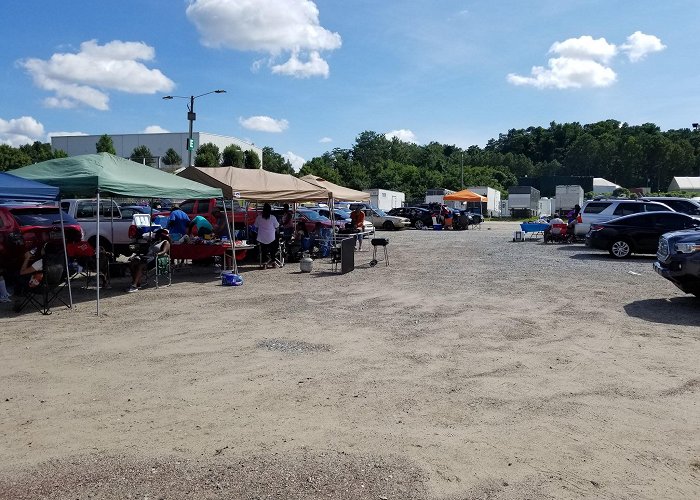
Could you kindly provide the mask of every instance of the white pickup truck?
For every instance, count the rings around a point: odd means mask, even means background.
[[[100,246],[109,252],[113,252],[115,258],[119,255],[130,256],[133,252],[134,246],[133,229],[129,232],[133,222],[133,217],[123,218],[119,206],[114,200],[106,199],[100,199]],[[96,215],[97,199],[62,199],[61,204],[62,209],[78,221],[84,233],[86,239],[92,246],[96,248],[97,228],[97,220]]]

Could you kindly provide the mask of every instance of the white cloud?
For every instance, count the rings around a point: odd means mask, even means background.
[[[627,53],[628,57],[631,62],[637,62],[645,58],[647,54],[661,51],[665,49],[666,47],[659,38],[653,35],[648,35],[638,31],[637,31],[627,38],[627,43],[622,45],[621,49]]]
[[[305,62],[300,60],[297,53],[292,54],[289,60],[282,64],[278,65],[273,65],[271,69],[273,73],[279,74],[283,74],[300,78],[308,78],[314,76],[322,76],[327,79],[329,72],[329,66],[327,62],[321,58],[318,52],[312,52],[309,56],[309,60]]]
[[[404,142],[417,143],[416,135],[410,130],[406,129],[399,129],[386,133],[385,136],[388,140],[395,138],[399,140]]]
[[[592,87],[606,87],[611,85],[616,81],[617,75],[611,68],[592,60],[565,58],[565,57],[549,59],[549,68],[538,66],[532,68],[530,78],[514,74],[509,74],[506,80],[515,85],[529,85],[539,88],[548,88],[553,87],[558,89]]]
[[[329,143],[333,142],[333,139],[329,137],[322,137],[319,141],[319,143]]]
[[[174,88],[174,83],[159,70],[147,68],[141,61],[152,61],[155,56],[155,49],[141,42],[124,42],[117,40],[109,42],[101,46],[94,39],[82,43],[78,53],[55,53],[47,60],[35,58],[26,59],[20,63],[32,77],[35,85],[40,88],[56,94],[44,100],[45,106],[53,108],[72,108],[82,105],[101,110],[109,110],[109,97],[106,91],[115,90],[129,93],[152,94],[161,91],[167,92]]]
[[[150,125],[145,128],[142,132],[144,134],[152,134],[169,133],[169,131],[157,125]]]
[[[563,42],[555,42],[551,47],[549,52],[564,58],[579,60],[596,60],[605,63],[609,62],[617,53],[617,48],[615,44],[608,43],[604,38],[594,39],[590,36],[580,36],[582,37],[568,39]]]
[[[253,116],[246,118],[239,118],[239,122],[244,128],[258,131],[274,133],[280,133],[288,128],[288,121],[284,119],[279,120],[266,116]]]
[[[290,151],[286,152],[288,153],[281,155],[292,164],[291,165],[295,172],[299,172],[302,167],[306,161],[305,159],[297,155]]]
[[[320,76],[327,77],[329,73],[328,63],[319,55],[323,51],[337,50],[342,44],[340,35],[323,28],[319,21],[319,10],[312,0],[191,0],[186,12],[187,16],[200,33],[202,44],[211,47],[222,47],[236,50],[261,52],[270,55],[268,62],[273,72],[298,77]],[[283,63],[275,63],[278,57],[286,57],[289,53],[289,59]],[[253,70],[259,70],[262,61],[256,61],[253,65]]]
[[[556,88],[560,89],[606,87],[616,83],[617,75],[610,65],[611,62],[618,53],[618,47],[602,38],[595,39],[590,36],[586,35],[576,38],[571,38],[561,42],[555,42],[548,52],[557,56],[549,59],[547,68],[540,66],[532,67],[530,76],[523,76],[513,73],[507,74],[507,82],[516,85],[529,85],[538,88]],[[648,53],[662,51],[665,47],[658,38],[652,35],[647,35],[638,31],[627,38],[627,43],[619,48],[626,52],[631,61],[635,62],[644,58]]]
[[[45,137],[43,125],[34,118],[26,116],[25,116],[7,121],[0,118],[0,144],[6,144],[15,147],[26,144],[32,143],[36,141],[42,141]]]

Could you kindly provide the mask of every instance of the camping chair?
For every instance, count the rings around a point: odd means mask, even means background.
[[[170,252],[165,255],[156,256],[156,263],[155,267],[147,272],[146,277],[146,283],[153,279],[156,290],[162,284],[165,286],[171,286],[172,282],[172,273],[173,267]],[[165,284],[166,280],[168,284]]]
[[[568,228],[567,224],[553,224],[550,231],[548,235],[545,234],[544,243],[554,242],[561,243],[565,243],[569,241],[569,237],[567,233]]]
[[[62,250],[53,245],[47,243],[44,247],[42,258],[43,270],[43,277],[40,283],[35,287],[27,287],[23,290],[24,296],[21,302],[15,306],[14,311],[19,312],[29,304],[33,305],[36,309],[44,315],[51,315],[51,304],[57,300],[70,309],[70,305],[63,300],[59,295],[66,284],[66,274],[65,255]]]

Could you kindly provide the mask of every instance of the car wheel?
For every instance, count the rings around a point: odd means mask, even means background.
[[[631,255],[632,251],[630,244],[626,240],[620,239],[613,242],[610,247],[609,252],[613,257],[621,259],[629,257]]]
[[[419,230],[422,230],[425,226],[425,225],[422,220],[419,219],[415,221],[414,227]]]
[[[392,230],[394,229],[394,225],[393,222],[389,221],[385,221],[382,227],[387,230]]]

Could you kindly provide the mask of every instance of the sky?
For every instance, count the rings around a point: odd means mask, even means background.
[[[510,129],[549,125],[551,121],[589,123],[612,118],[632,125],[653,122],[664,130],[688,128],[700,119],[700,39],[696,39],[700,15],[698,0],[460,0],[67,0],[4,0],[3,5],[3,49],[0,53],[0,143],[16,146],[38,140],[46,143],[54,135],[186,132],[189,97],[196,96],[194,130],[236,137],[261,147],[270,146],[296,166],[335,148],[350,149],[361,132],[368,130],[420,144],[435,142],[463,147],[480,146]],[[168,94],[187,98],[162,100]],[[221,88],[227,93],[202,95]]]

